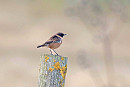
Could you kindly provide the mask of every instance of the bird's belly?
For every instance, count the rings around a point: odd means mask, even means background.
[[[61,44],[62,43],[51,43],[48,47],[52,49],[54,49],[58,48]]]

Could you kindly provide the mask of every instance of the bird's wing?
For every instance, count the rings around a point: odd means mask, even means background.
[[[60,37],[59,37],[55,35],[53,36],[49,39],[53,41],[53,43],[61,43],[62,42]]]
[[[42,45],[47,46],[52,43],[54,42],[52,41],[47,41]]]
[[[49,40],[55,40],[59,37],[55,35],[52,36],[52,38],[51,36]]]

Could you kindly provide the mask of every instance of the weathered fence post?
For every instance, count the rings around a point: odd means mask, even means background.
[[[44,54],[45,55],[41,56],[40,73],[39,80],[39,87],[65,87],[65,78],[67,71],[67,59],[69,58],[60,56],[57,55],[54,55]]]

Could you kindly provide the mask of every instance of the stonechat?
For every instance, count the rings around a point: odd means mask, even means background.
[[[38,48],[43,47],[47,47],[51,50],[50,51],[52,55],[52,49],[58,56],[58,54],[54,49],[58,48],[62,43],[62,38],[67,34],[65,34],[61,32],[58,33],[49,38],[49,40],[48,40],[43,44],[36,47]]]

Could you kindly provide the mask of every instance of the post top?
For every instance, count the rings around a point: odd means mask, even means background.
[[[43,54],[40,56],[45,56],[56,57],[60,57],[69,58],[67,57],[63,57],[65,56],[57,55],[47,54]]]

